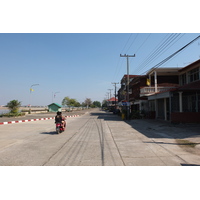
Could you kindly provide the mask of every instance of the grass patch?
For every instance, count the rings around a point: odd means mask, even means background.
[[[176,140],[177,144],[182,146],[194,148],[198,143],[191,142],[187,140],[177,139]]]
[[[22,112],[16,113],[10,113],[12,112],[9,113],[1,114],[0,117],[14,117],[23,116],[26,114]]]

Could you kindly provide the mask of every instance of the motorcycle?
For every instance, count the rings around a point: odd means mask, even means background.
[[[65,127],[63,127],[61,123],[56,123],[56,133],[59,134],[65,131]]]

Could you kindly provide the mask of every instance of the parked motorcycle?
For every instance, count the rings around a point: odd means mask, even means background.
[[[56,123],[56,133],[59,134],[65,131],[65,127],[63,127],[61,123]]]

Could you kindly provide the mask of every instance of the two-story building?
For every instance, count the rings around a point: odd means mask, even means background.
[[[129,98],[131,106],[131,110],[132,112],[137,111],[142,112],[140,111],[145,110],[144,106],[145,106],[148,100],[146,96],[141,97],[140,94],[140,89],[147,86],[147,76],[145,75],[137,75],[139,76],[135,76],[130,83],[130,89]]]
[[[139,75],[130,75],[129,92],[129,98],[132,112],[134,110],[139,112],[143,111],[146,115],[146,117],[158,119],[168,120],[175,123],[200,123],[200,59],[183,68],[153,68],[148,71],[146,75],[143,76]],[[118,96],[119,102],[127,102],[127,75],[124,75],[121,81],[121,87],[118,92]]]
[[[118,102],[120,103],[128,101],[127,100],[127,75],[124,75],[121,80],[120,82],[121,86],[119,90],[118,91],[118,95],[117,93],[118,98]],[[140,75],[129,75],[129,81],[130,83],[133,79],[134,78]],[[129,88],[129,93],[130,95],[131,88]]]
[[[180,86],[175,90],[171,92],[171,120],[172,122],[183,123],[200,123],[200,59],[183,68],[179,70],[179,82]]]
[[[178,87],[178,72],[179,68],[155,68],[157,69],[152,69],[145,75],[130,75],[129,92],[129,100],[130,104],[131,112],[138,111],[136,112],[142,113],[146,116],[150,118],[156,118],[167,119],[166,115],[163,110],[165,105],[168,109],[169,100],[157,100],[162,97],[158,97],[158,93],[172,89]],[[118,92],[119,105],[123,105],[122,102],[127,102],[127,75],[124,75],[121,81],[121,87]],[[150,95],[152,97],[149,99]],[[156,96],[152,95],[156,94]]]
[[[166,83],[158,84],[153,87],[156,87],[152,89],[154,93],[141,91],[141,95],[145,94],[149,95],[148,97],[149,111],[155,111],[155,119],[160,119],[169,120],[174,123],[200,123],[200,60],[198,60],[183,68],[179,69],[171,69],[170,67],[167,73],[171,73],[170,77],[168,77]],[[164,80],[162,76],[157,78]],[[160,70],[164,70],[164,68],[159,68]]]

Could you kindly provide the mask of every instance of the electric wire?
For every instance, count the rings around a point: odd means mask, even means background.
[[[126,52],[127,53],[130,48],[133,44],[137,38],[138,36],[138,32],[137,34],[133,41],[129,47]]]
[[[142,42],[142,46],[141,44],[140,47],[136,50],[135,55],[139,50],[143,45],[144,45],[151,35],[151,33],[149,33],[147,37],[143,43]]]
[[[122,69],[121,68],[122,62],[120,66],[120,68],[119,65],[120,61],[120,57],[118,57],[118,60],[117,65],[115,69],[115,74],[114,72],[113,81],[115,78],[115,76],[117,76],[119,70]],[[123,51],[127,45],[129,41],[132,36],[132,32],[129,37],[122,50]],[[118,71],[118,67],[119,69]]]
[[[154,50],[153,53],[152,53],[148,56],[146,60],[145,60],[136,68],[134,69],[137,70],[138,70],[138,72],[144,69],[158,58],[166,51],[175,43],[180,39],[181,34],[170,34],[159,47]],[[171,46],[169,46],[170,44]]]
[[[173,57],[179,53],[190,45],[194,42],[200,38],[200,35],[198,36],[194,39],[178,50],[163,60],[154,66],[152,69],[155,69],[159,67],[168,61]]]
[[[121,69],[124,62],[124,59],[119,59],[121,58],[119,56],[118,60],[115,72],[113,78],[113,82],[115,78],[118,74]],[[128,38],[128,39],[123,48],[121,51],[122,52],[125,50],[133,34],[132,32],[129,37]],[[127,52],[130,48],[132,44],[133,44],[136,39],[138,35],[138,33],[129,47],[125,52]],[[120,65],[120,60],[121,60],[121,64]]]
[[[133,70],[136,71],[140,68],[141,68],[141,66],[146,64],[151,58],[153,58],[154,55],[161,46],[170,38],[172,34],[168,36],[167,34],[161,41],[150,53],[145,60],[143,58],[142,63],[141,63]]]
[[[171,40],[167,42],[169,43],[164,44],[166,45],[161,48],[159,52],[155,52],[158,53],[151,59],[141,68],[138,70],[141,71],[147,67],[148,64],[149,66],[152,62],[156,61],[154,60],[158,58],[161,56],[172,46],[184,35],[177,34],[179,35],[175,35],[170,39]]]
[[[151,35],[151,32],[150,35],[149,33],[147,37],[142,44],[141,43],[140,47],[133,53],[137,55],[138,52],[141,48],[147,41]],[[130,63],[130,65],[132,61],[131,59]]]

